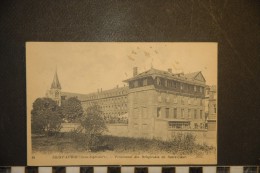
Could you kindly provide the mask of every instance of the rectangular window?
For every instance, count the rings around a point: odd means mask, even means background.
[[[134,108],[133,114],[133,118],[136,119],[139,117],[138,108]]]
[[[147,115],[147,108],[146,107],[142,107],[142,118],[148,118]]]
[[[144,79],[143,82],[143,86],[146,86],[147,84],[147,79]]]
[[[201,86],[200,88],[200,92],[202,93],[203,92],[203,88]]]
[[[188,117],[191,118],[191,111],[192,110],[188,109]]]
[[[216,104],[213,105],[214,109],[214,113],[218,112],[217,111],[216,106]]]
[[[174,108],[173,112],[175,120],[177,117],[177,108]]]
[[[184,109],[181,109],[181,117],[184,118]]]
[[[138,81],[134,81],[134,87],[138,87]]]
[[[176,103],[178,103],[177,96],[174,96],[174,103],[178,104]]]
[[[200,119],[202,119],[202,110],[200,110]]]
[[[165,80],[165,87],[168,87],[168,82],[169,81]]]
[[[203,104],[203,100],[201,98],[200,100],[200,106],[204,105]]]
[[[194,86],[194,92],[196,92],[197,88],[198,87]]]
[[[160,78],[157,77],[157,85],[161,85],[161,81]]]
[[[185,101],[183,96],[181,99],[181,104],[184,105]]]
[[[157,109],[157,117],[158,119],[161,115],[161,108],[159,106]]]
[[[197,119],[197,111],[198,110],[194,109],[194,119]]]
[[[142,124],[142,128],[143,130],[147,130],[148,125],[146,124]]]
[[[166,108],[165,111],[166,118],[169,118],[169,108]]]

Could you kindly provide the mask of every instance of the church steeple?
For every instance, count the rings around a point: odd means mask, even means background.
[[[61,86],[59,81],[57,72],[57,68],[56,68],[54,76],[53,81],[51,85],[51,89],[61,89]]]

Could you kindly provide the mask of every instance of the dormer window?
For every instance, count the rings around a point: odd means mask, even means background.
[[[138,87],[138,81],[134,81],[134,87]]]
[[[159,77],[157,77],[157,85],[161,85],[161,81]]]
[[[147,79],[144,79],[143,82],[143,86],[146,86],[147,84]]]

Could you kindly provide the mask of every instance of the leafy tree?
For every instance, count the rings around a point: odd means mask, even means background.
[[[86,112],[81,120],[81,126],[83,127],[85,135],[88,141],[87,140],[87,145],[91,147],[94,146],[96,146],[99,140],[99,136],[101,136],[107,129],[105,122],[105,121],[103,118],[101,108],[99,105],[94,105],[92,106],[87,108]]]
[[[33,108],[31,112],[32,118],[31,116],[32,126],[32,133],[35,134],[44,133],[48,136],[51,134],[56,133],[60,130],[61,126],[62,119],[62,115],[60,110],[59,107],[55,101],[49,98],[38,98],[34,101],[33,106]]]
[[[65,119],[69,122],[77,122],[78,119],[81,118],[84,112],[81,104],[81,101],[79,100],[75,97],[70,97],[72,98],[69,98],[62,103],[61,108],[62,113]]]

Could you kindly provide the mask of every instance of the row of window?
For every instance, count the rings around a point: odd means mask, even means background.
[[[197,109],[188,109],[180,108],[180,109],[179,113],[177,108],[169,109],[171,108],[164,108],[158,107],[157,110],[157,118],[173,118],[177,119],[178,117],[183,118],[192,118],[192,115],[194,119],[203,119],[203,111],[201,110],[199,110],[199,113]],[[165,109],[165,111],[161,110],[164,109]],[[162,114],[164,111],[164,115]],[[171,110],[173,111],[170,111]]]
[[[180,88],[180,90],[191,91],[203,93],[204,92],[204,88],[200,86],[192,85],[178,82],[171,80],[164,79],[164,83],[163,83],[161,78],[157,77],[156,80],[156,84],[159,86],[163,86],[178,89],[176,88]],[[135,80],[133,83],[133,87],[146,86],[148,85],[148,81],[146,78],[142,80],[142,84],[141,82],[140,84],[141,81]]]
[[[173,119],[182,118],[190,118],[199,119],[203,119],[203,112],[202,110],[192,109],[176,108],[164,108],[158,107],[157,110],[157,118],[175,118]],[[134,119],[138,119],[140,116],[144,119],[149,117],[148,113],[148,109],[146,107],[143,107],[139,108],[134,108],[133,111],[133,117]],[[177,110],[179,109],[179,111]]]
[[[194,126],[191,126],[189,122],[169,122],[168,126],[170,127],[168,128],[175,129],[205,129],[206,127],[205,123],[199,123],[201,124],[195,123],[194,122]]]
[[[111,104],[111,102],[117,103],[126,102],[127,102],[127,96],[123,96],[125,97],[118,97],[110,98],[102,99],[95,101],[95,102],[95,103],[104,104]],[[87,102],[87,104],[90,104],[94,102],[94,101],[92,102]]]
[[[195,105],[199,106],[197,105],[203,106],[203,99],[197,98],[191,98],[179,96],[174,96],[173,100],[174,101],[172,102],[177,104],[179,99],[180,103],[180,104],[185,105],[185,104],[190,105]],[[169,95],[165,97],[165,102],[170,102],[171,100],[170,96]],[[162,102],[163,99],[161,94],[160,96],[159,94],[158,98],[158,102]]]
[[[119,91],[108,93],[96,94],[88,97],[87,99],[96,99],[100,98],[109,97],[121,95],[123,95],[127,94],[127,91],[125,90],[121,91]]]

